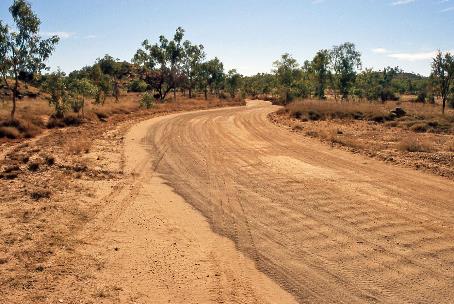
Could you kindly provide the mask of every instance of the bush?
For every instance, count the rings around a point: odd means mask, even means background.
[[[0,138],[5,137],[11,139],[16,139],[20,137],[20,133],[19,130],[14,127],[0,127]]]
[[[147,83],[144,81],[139,79],[135,79],[137,80],[134,80],[130,83],[129,88],[128,90],[131,92],[137,92],[141,93],[146,92],[146,91],[148,87]]]
[[[80,125],[82,121],[81,118],[75,115],[66,115],[63,119],[64,124],[67,126],[76,126]]]
[[[417,123],[413,125],[410,129],[415,132],[422,133],[427,132],[428,130],[428,125],[425,123]]]
[[[424,103],[426,102],[427,94],[427,93],[423,91],[424,92],[420,92],[417,97],[416,100],[416,102]]]
[[[48,121],[48,122],[46,127],[50,129],[57,128],[63,128],[67,126],[77,126],[81,124],[82,123],[82,119],[76,115],[67,115],[62,118],[57,117],[52,115]]]
[[[71,108],[74,113],[79,113],[83,107],[84,105],[84,101],[79,99],[72,99],[71,104]]]
[[[145,93],[140,100],[140,107],[147,108],[145,109],[149,109],[153,107],[154,107],[155,103],[155,99],[154,98],[151,94],[147,93]]]

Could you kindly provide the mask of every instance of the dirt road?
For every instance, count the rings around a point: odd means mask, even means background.
[[[400,168],[331,148],[316,141],[293,134],[270,123],[266,115],[277,109],[265,102],[251,102],[247,107],[195,112],[164,117],[146,124],[147,134],[142,146],[149,150],[153,168],[176,192],[205,216],[214,231],[233,240],[238,249],[253,260],[258,269],[296,297],[300,303],[448,303],[454,299],[454,182],[408,169]],[[223,276],[224,283],[235,289],[235,268],[231,275]],[[188,218],[184,227],[198,231],[197,223]],[[217,258],[218,265],[223,258],[226,262],[232,254],[230,250]],[[143,130],[137,129],[131,139],[137,141],[143,134]],[[225,293],[219,301],[236,302]],[[159,187],[169,187],[161,182],[153,188],[155,193],[160,193]],[[249,280],[251,287],[262,283]],[[143,187],[151,186],[147,180],[143,180]],[[240,266],[245,277],[249,272]],[[238,289],[245,295],[248,289]],[[134,149],[130,149],[129,155],[134,155]]]

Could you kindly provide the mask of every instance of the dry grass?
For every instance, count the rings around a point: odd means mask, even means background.
[[[454,133],[454,110],[449,110],[444,116],[440,112],[440,108],[434,105],[405,102],[389,102],[385,103],[363,102],[343,102],[329,101],[306,100],[295,102],[287,105],[279,114],[287,114],[292,118],[304,121],[333,120],[364,120],[382,123],[389,127],[399,127],[420,133],[427,132]],[[403,108],[407,114],[400,117],[391,112],[397,108]]]
[[[67,142],[65,147],[68,153],[72,155],[79,155],[85,153],[89,153],[90,151],[91,146],[92,142],[88,140],[79,139],[75,139],[68,142]]]
[[[410,137],[408,137],[403,139],[399,144],[398,146],[399,150],[406,152],[434,152],[434,147],[433,143],[432,143],[426,139],[422,139],[414,136]]]
[[[173,101],[173,96],[168,97],[164,102],[155,104],[157,105],[149,110],[140,108],[139,101],[142,95],[141,93],[127,93],[122,96],[117,103],[113,97],[108,97],[103,105],[96,105],[93,100],[86,100],[86,106],[84,110],[84,115],[68,112],[64,118],[58,119],[51,116],[53,111],[48,102],[42,95],[37,98],[25,97],[17,102],[16,121],[12,123],[9,121],[11,104],[10,102],[3,102],[0,106],[0,140],[11,139],[30,138],[37,135],[47,128],[62,128],[70,126],[76,126],[86,122],[91,122],[95,123],[107,121],[111,117],[119,115],[127,115],[140,112],[147,113],[163,113],[207,108],[230,105],[240,105],[245,103],[241,100],[233,100],[229,99],[221,100],[217,98],[211,97],[206,101],[201,96],[191,99],[177,94],[177,102]]]
[[[454,152],[454,140],[451,140],[447,142],[446,145],[446,150],[449,152]]]

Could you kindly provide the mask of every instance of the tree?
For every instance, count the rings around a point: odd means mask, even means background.
[[[82,117],[84,117],[84,113],[85,99],[90,98],[96,96],[98,89],[91,81],[86,78],[81,79],[77,79],[70,82],[68,86],[72,100],[72,105],[74,112],[82,111]]]
[[[208,99],[207,94],[209,88],[211,94],[214,92],[219,93],[220,90],[225,78],[224,71],[223,63],[216,57],[215,58],[201,64],[199,66],[197,73],[197,78],[200,88],[204,91],[205,99]]]
[[[290,100],[290,92],[293,85],[295,81],[298,77],[300,72],[299,68],[299,64],[297,62],[290,54],[286,53],[286,54],[282,55],[280,60],[278,60],[273,63],[274,69],[273,71],[277,78],[278,84],[280,88],[283,95],[284,103],[287,104]]]
[[[176,83],[179,76],[178,74],[179,70],[178,67],[183,52],[182,51],[181,43],[184,33],[184,31],[180,26],[176,31],[173,41],[170,41],[163,36],[158,37],[160,42],[152,45],[147,39],[142,44],[142,48],[137,51],[132,61],[141,67],[144,78],[151,88],[157,91],[157,95],[160,100],[164,100],[168,92],[172,89],[176,89]]]
[[[174,36],[174,39],[168,43],[167,49],[167,53],[169,57],[170,65],[170,72],[172,84],[174,99],[176,102],[176,90],[178,83],[178,81],[181,77],[181,71],[180,67],[181,61],[184,55],[184,50],[182,44],[182,40],[184,36],[184,28],[178,27]]]
[[[12,101],[11,120],[14,120],[16,109],[16,101],[19,96],[19,77],[21,73],[27,73],[33,75],[39,73],[46,67],[44,63],[50,56],[59,40],[60,39],[56,36],[44,40],[39,36],[40,20],[32,10],[31,5],[25,0],[15,0],[9,9],[15,23],[15,30],[13,30],[7,25],[0,21],[0,72],[6,87],[12,91]],[[12,85],[8,82],[8,78],[12,79]]]
[[[392,84],[393,79],[400,73],[402,73],[402,70],[398,67],[385,67],[381,73],[380,85],[381,87],[380,97],[382,102],[384,102],[388,100],[394,100],[399,98],[395,96],[395,95],[393,91]]]
[[[65,73],[59,70],[48,75],[47,74],[46,80],[43,84],[43,88],[50,96],[48,99],[50,105],[54,108],[54,112],[53,116],[57,118],[63,118],[65,113],[68,108],[70,100],[70,97],[68,93],[67,86],[65,79]]]
[[[338,46],[334,46],[331,55],[332,65],[335,75],[335,83],[343,99],[347,99],[351,88],[355,81],[356,75],[356,70],[361,68],[361,55],[356,49],[354,44],[348,42]]]
[[[184,53],[182,61],[182,67],[186,80],[187,88],[189,92],[189,98],[192,98],[192,91],[196,84],[197,76],[197,72],[200,66],[205,58],[206,54],[205,54],[203,45],[193,45],[190,41],[186,40],[183,44],[184,49]]]
[[[442,113],[444,114],[445,110],[446,102],[448,98],[452,84],[453,86],[454,72],[454,57],[448,52],[443,55],[440,50],[437,55],[434,59],[432,65],[432,76],[434,80],[435,84],[435,89],[437,93],[442,99]]]
[[[241,83],[242,75],[238,73],[236,69],[233,69],[228,71],[228,73],[226,77],[226,87],[232,98],[235,98],[236,93],[240,87]]]
[[[310,65],[310,70],[313,72],[315,80],[315,95],[320,99],[325,99],[325,92],[326,86],[330,76],[329,64],[330,62],[330,54],[328,50],[319,50],[315,56]]]

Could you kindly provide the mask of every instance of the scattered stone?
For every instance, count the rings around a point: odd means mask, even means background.
[[[38,162],[34,161],[35,162],[31,162],[28,166],[28,170],[32,172],[35,172],[39,170],[40,164]]]

